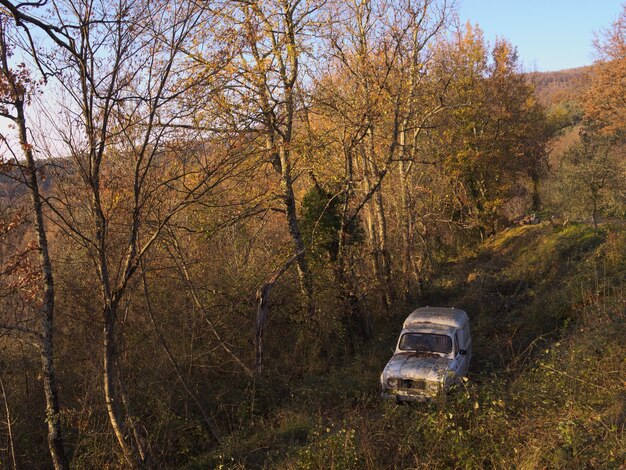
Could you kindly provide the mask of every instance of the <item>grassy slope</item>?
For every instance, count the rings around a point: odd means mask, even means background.
[[[423,304],[463,307],[470,313],[475,346],[471,377],[465,389],[453,392],[444,403],[409,406],[382,403],[378,397],[378,375],[388,358],[402,321],[409,310],[404,308],[377,325],[379,336],[364,346],[360,353],[325,374],[291,378],[288,385],[261,387],[253,422],[223,445],[219,452],[199,459],[198,466],[221,464],[225,468],[545,468],[617,468],[626,460],[626,335],[624,305],[621,290],[626,272],[626,232],[607,229],[597,235],[585,226],[554,227],[546,224],[509,229],[485,245],[478,253],[445,266],[424,294]]]

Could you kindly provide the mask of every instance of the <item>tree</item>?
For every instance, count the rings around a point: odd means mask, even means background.
[[[6,31],[8,20],[4,15],[0,15],[0,116],[12,120],[17,129],[18,137],[25,162],[22,164],[14,153],[17,165],[24,176],[24,181],[30,193],[31,207],[34,219],[34,228],[40,273],[40,292],[35,292],[33,302],[38,310],[39,322],[37,331],[33,334],[41,356],[41,368],[46,406],[46,420],[48,428],[48,445],[53,464],[55,469],[65,469],[69,468],[63,441],[56,373],[54,363],[54,327],[55,297],[54,278],[48,242],[48,235],[44,218],[44,198],[41,193],[37,166],[35,160],[33,146],[29,140],[25,109],[33,93],[36,93],[37,84],[23,63],[16,69],[11,68],[9,63],[12,53]],[[6,136],[4,140],[8,143]]]
[[[388,227],[390,198],[383,189],[396,167],[401,170],[400,193],[405,195],[412,161],[419,153],[418,138],[434,116],[445,107],[435,96],[427,78],[430,56],[427,48],[443,30],[449,11],[446,1],[407,1],[394,3],[360,2],[337,3],[328,21],[327,48],[328,62],[321,69],[313,91],[313,105],[309,115],[310,127],[326,144],[315,143],[317,149],[312,152],[319,169],[329,157],[339,161],[333,168],[335,178],[340,174],[344,204],[339,234],[338,263],[347,271],[353,270],[346,258],[344,239],[347,227],[363,212],[372,269],[381,297],[381,303],[388,306],[393,300],[395,290]],[[401,264],[406,274],[414,246],[408,241]],[[399,216],[405,238],[411,230],[410,220]],[[403,198],[404,209],[410,205],[408,197]]]
[[[191,32],[209,12],[205,5],[190,3],[129,1],[107,2],[86,2],[79,0],[57,5],[41,17],[29,12],[30,5],[1,1],[30,38],[37,33],[42,34],[51,50],[43,51],[33,48],[30,52],[44,74],[66,93],[68,100],[60,104],[63,118],[57,122],[57,130],[71,161],[65,166],[67,185],[47,201],[60,227],[92,263],[100,291],[102,331],[102,381],[105,405],[112,430],[128,467],[144,466],[150,457],[135,420],[129,413],[119,358],[119,309],[142,262],[168,225],[186,208],[194,204],[223,180],[227,160],[208,155],[197,142],[195,152],[177,152],[173,141],[183,139],[185,126],[175,125],[194,115],[181,97],[198,82],[183,74]],[[225,65],[218,61],[214,66],[215,76]]]
[[[307,259],[306,247],[302,237],[294,190],[294,137],[297,109],[297,90],[302,79],[301,72],[302,53],[306,49],[305,38],[312,30],[314,16],[319,8],[317,2],[306,2],[286,0],[265,2],[235,2],[239,7],[241,16],[239,25],[244,41],[238,65],[240,70],[236,78],[240,85],[242,100],[248,112],[243,117],[249,123],[245,128],[262,138],[261,145],[266,159],[280,178],[280,189],[289,233],[293,244],[301,291],[306,311],[311,315],[314,311],[314,295],[312,274]]]
[[[626,130],[626,84],[624,80],[626,73],[626,4],[624,4],[618,18],[611,27],[602,32],[597,36],[594,44],[597,56],[597,60],[592,70],[591,85],[584,98],[585,117],[589,128],[604,135],[615,134],[623,137]]]
[[[600,214],[623,206],[624,188],[624,168],[620,165],[615,146],[610,139],[583,134],[581,143],[572,146],[564,155],[561,161],[559,170],[560,186],[560,195],[562,203],[572,216],[589,216],[597,232]]]
[[[319,185],[314,185],[305,195],[302,202],[302,232],[310,247],[311,252],[317,259],[324,258],[334,266],[336,264],[339,253],[339,239],[341,227],[341,209],[344,203],[344,196],[341,192],[337,194],[327,191]],[[342,242],[347,246],[360,243],[363,237],[360,219],[358,218],[349,226],[344,229],[347,239]]]
[[[456,62],[457,71],[453,94],[458,94],[456,100],[467,104],[456,108],[445,116],[446,124],[441,127],[440,142],[441,156],[446,174],[461,188],[462,192],[458,194],[459,213],[458,218],[470,228],[478,231],[482,238],[494,234],[503,215],[504,204],[513,193],[526,192],[525,179],[531,179],[532,205],[536,210],[540,204],[538,185],[545,162],[545,148],[548,137],[545,115],[541,106],[535,99],[533,89],[519,69],[516,49],[504,40],[497,40],[489,52],[480,30],[467,25],[465,33],[459,35],[456,43],[444,48],[451,61]]]

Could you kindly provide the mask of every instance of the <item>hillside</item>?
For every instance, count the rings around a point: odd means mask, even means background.
[[[593,71],[593,66],[586,66],[584,67],[548,72],[537,72],[529,74],[531,81],[535,84],[537,96],[541,103],[548,107],[552,105],[572,100],[577,101],[579,100],[587,84],[588,76]]]
[[[555,132],[548,144],[549,154],[548,161],[552,169],[558,168],[561,157],[566,150],[578,142],[583,116],[583,98],[594,66],[588,66],[550,72],[539,72],[530,74],[530,80],[534,84],[536,97],[544,107]]]
[[[429,285],[418,305],[458,306],[469,311],[475,343],[475,354],[467,385],[437,404],[402,406],[380,402],[378,376],[389,355],[404,316],[416,305],[397,307],[391,317],[378,319],[379,335],[363,345],[360,352],[321,374],[299,376],[275,363],[258,386],[256,403],[243,402],[241,413],[252,413],[249,426],[231,436],[218,451],[197,460],[197,468],[323,468],[617,468],[626,458],[626,397],[623,378],[626,374],[625,316],[622,292],[626,269],[622,255],[626,247],[626,232],[607,227],[598,234],[585,225],[553,226],[546,224],[508,229],[487,243],[478,253],[442,267],[441,274]]]

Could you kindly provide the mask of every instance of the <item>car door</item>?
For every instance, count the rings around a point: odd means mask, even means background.
[[[467,354],[461,354],[460,351],[464,348],[465,344],[460,341],[459,331],[456,331],[454,337],[454,345],[455,360],[453,361],[455,364],[455,372],[459,377],[463,377],[467,375],[468,365],[468,358]]]
[[[462,346],[459,346],[466,351],[466,355],[464,357],[464,366],[465,368],[464,375],[467,375],[469,371],[469,368],[472,356],[472,341],[470,332],[469,328],[469,324],[466,324],[461,331],[462,341]]]
[[[450,376],[450,378],[455,378],[460,376],[460,367],[462,367],[461,355],[459,353],[459,347],[458,338],[456,334],[452,338],[453,347],[452,350],[452,355],[453,359],[451,363],[449,364],[448,369],[448,373]]]

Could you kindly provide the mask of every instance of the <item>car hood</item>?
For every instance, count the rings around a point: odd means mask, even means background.
[[[409,353],[405,354],[396,354],[390,359],[383,372],[384,378],[395,377],[406,379],[420,379],[432,381],[442,381],[452,361],[451,359],[444,357],[415,353]]]

